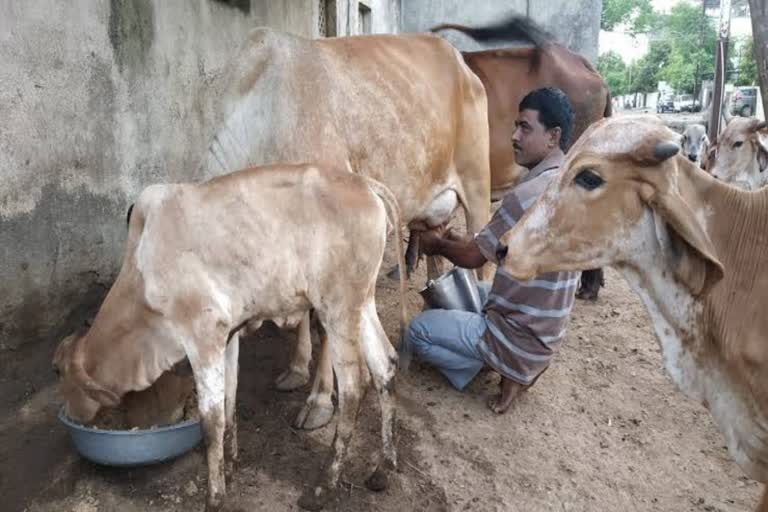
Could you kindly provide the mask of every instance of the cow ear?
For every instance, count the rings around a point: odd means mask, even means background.
[[[760,172],[766,172],[768,169],[768,133],[764,134],[758,131],[757,134],[757,150],[758,168]]]
[[[649,203],[654,210],[666,224],[669,241],[669,251],[668,258],[675,278],[685,286],[696,297],[704,295],[723,277],[724,269],[708,236],[693,212],[682,197],[675,191],[670,190],[665,192],[658,192],[651,197]]]

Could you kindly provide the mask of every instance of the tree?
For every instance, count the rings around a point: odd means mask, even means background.
[[[702,72],[714,69],[715,49],[717,34],[713,21],[704,13],[700,5],[696,5],[680,2],[673,7],[668,15],[664,17],[661,37],[669,42],[670,48],[669,58],[658,76],[672,85],[676,91],[689,93],[693,92],[698,82],[699,76]]]
[[[738,72],[738,77],[735,85],[743,86],[744,85],[754,85],[757,81],[757,66],[755,58],[753,42],[752,37],[746,37],[738,43],[738,57],[736,61],[736,68]]]
[[[618,96],[628,93],[627,82],[627,67],[620,55],[612,51],[608,52],[598,56],[597,65],[598,72],[602,75],[607,85],[612,96]]]
[[[661,71],[668,65],[671,54],[671,45],[669,41],[662,39],[651,43],[648,53],[639,59],[634,65],[632,73],[632,83],[628,85],[632,92],[652,92],[658,90],[658,83],[661,78]]]
[[[630,34],[635,34],[648,32],[653,29],[657,20],[657,16],[652,5],[651,0],[603,0],[601,18],[601,29],[609,31],[613,30],[622,25],[626,26]]]

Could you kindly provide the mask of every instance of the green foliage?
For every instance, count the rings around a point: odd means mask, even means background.
[[[735,48],[737,53],[736,58],[736,68],[738,72],[738,77],[735,84],[739,86],[757,84],[757,68],[752,37],[746,37],[741,40],[735,42],[738,43],[730,47]]]
[[[651,0],[603,0],[601,19],[601,29],[610,31],[615,29],[621,25],[625,25],[630,34],[634,34],[648,32],[654,27],[657,17],[652,5]]]
[[[678,92],[692,93],[701,73],[708,72],[714,68],[717,34],[714,21],[705,15],[700,5],[689,4],[685,2],[680,2],[671,9],[670,14],[663,18],[662,38],[669,43],[670,51],[668,60],[658,74],[658,78],[667,81]]]
[[[649,52],[633,64],[632,79],[629,88],[631,92],[652,92],[657,90],[659,80],[662,72],[669,64],[671,56],[672,47],[669,41],[661,39],[650,44]]]
[[[628,82],[627,67],[620,55],[612,51],[610,51],[599,56],[597,62],[597,67],[599,72],[603,77],[607,84],[612,96],[622,95],[628,93]]]
[[[604,0],[601,23],[603,29],[610,30],[620,25],[629,27],[630,34],[653,29],[648,53],[622,70],[613,57],[598,63],[598,68],[614,94],[656,91],[660,80],[666,81],[679,93],[692,93],[699,83],[702,74],[714,71],[715,49],[717,34],[714,21],[705,14],[700,3],[690,3],[681,1],[674,5],[668,14],[662,15],[654,12],[650,0]]]

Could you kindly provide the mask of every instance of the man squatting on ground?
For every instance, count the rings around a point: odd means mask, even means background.
[[[463,390],[486,364],[501,375],[500,393],[492,398],[488,405],[495,413],[504,413],[519,394],[529,388],[547,368],[555,350],[564,338],[579,278],[578,272],[546,273],[526,282],[518,282],[498,267],[491,285],[480,283],[480,295],[484,304],[482,313],[437,309],[424,311],[411,322],[406,333],[404,350],[412,350],[420,359],[437,367],[456,389]],[[477,269],[489,261],[497,264],[505,255],[499,240],[520,218],[558,173],[572,129],[573,113],[566,95],[557,88],[541,88],[531,92],[521,101],[512,141],[516,162],[529,170],[516,187],[506,195],[488,225],[473,238],[442,227],[423,233],[420,240],[422,250],[429,255],[441,255],[462,268]]]

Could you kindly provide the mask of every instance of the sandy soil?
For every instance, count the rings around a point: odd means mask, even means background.
[[[727,456],[723,438],[716,430],[707,412],[678,393],[662,370],[659,350],[643,307],[616,272],[607,271],[607,286],[597,303],[577,303],[568,338],[550,369],[506,416],[494,416],[485,406],[486,397],[496,389],[498,376],[483,372],[464,394],[452,390],[436,371],[418,364],[399,377],[398,447],[401,467],[390,489],[380,494],[370,493],[362,484],[372,469],[372,451],[379,443],[378,407],[371,392],[366,398],[348,459],[339,496],[328,510],[351,511],[495,511],[749,511],[755,506],[761,486],[745,477]],[[41,346],[1,354],[0,379],[0,483],[1,509],[10,512],[184,511],[203,510],[206,472],[202,448],[172,462],[153,467],[130,469],[102,468],[79,459],[55,417],[56,399],[49,367],[53,346]],[[271,383],[285,366],[294,335],[266,325],[257,336],[242,342],[240,386],[238,392],[241,459],[229,491],[233,510],[297,511],[297,500],[304,487],[312,484],[328,453],[335,423],[314,432],[295,431],[289,426],[309,390],[277,393]],[[390,337],[397,331],[397,296],[394,282],[379,278],[379,313]],[[422,308],[416,290],[424,279],[421,275],[412,282],[408,309],[413,316]],[[394,259],[388,254],[386,269]]]

